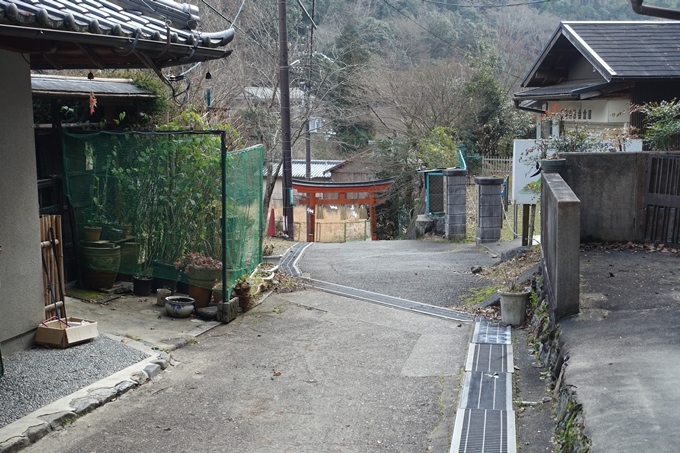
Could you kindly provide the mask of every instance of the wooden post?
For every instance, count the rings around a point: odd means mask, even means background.
[[[522,207],[522,246],[528,246],[529,224],[530,205],[524,204]]]
[[[316,198],[316,194],[312,192],[309,195],[309,202],[307,206],[308,212],[307,218],[308,226],[307,242],[315,242],[315,214]]]
[[[376,217],[375,202],[375,198],[373,192],[369,196],[370,215],[371,231],[371,240],[377,240],[377,224]]]

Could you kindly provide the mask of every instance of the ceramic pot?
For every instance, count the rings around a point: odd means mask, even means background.
[[[189,296],[195,300],[195,307],[200,308],[207,307],[209,304],[212,297],[212,287],[215,281],[195,281],[190,278],[189,283],[188,292]]]
[[[194,309],[194,299],[190,297],[182,296],[166,296],[165,309],[169,316],[177,318],[184,318],[188,317],[193,313]]]
[[[102,244],[102,247],[94,247],[80,246],[83,285],[87,288],[93,289],[108,288],[112,287],[117,276],[121,258],[120,251],[120,246],[116,246],[112,243],[107,244]]]

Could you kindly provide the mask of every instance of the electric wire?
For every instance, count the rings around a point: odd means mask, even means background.
[[[417,25],[417,26],[433,36],[443,42],[453,47],[458,47],[451,42],[444,39],[438,35],[422,25],[418,22],[406,14],[401,10],[386,0],[380,0],[384,3],[396,11],[410,21]]]
[[[552,0],[537,0],[526,2],[515,3],[507,4],[490,4],[478,5],[470,4],[472,5],[456,4],[450,3],[433,0],[422,0],[422,1],[430,3],[443,5],[451,7],[462,8],[498,8],[519,6],[526,5],[536,4],[548,2]]]

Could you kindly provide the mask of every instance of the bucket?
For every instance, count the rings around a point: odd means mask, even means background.
[[[501,302],[501,313],[502,321],[504,324],[516,326],[523,325],[526,313],[526,306],[530,292],[500,292]]]

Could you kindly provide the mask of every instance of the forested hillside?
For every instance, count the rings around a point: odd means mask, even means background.
[[[628,0],[300,0],[318,26],[314,31],[297,0],[287,0],[290,77],[293,103],[293,157],[304,157],[304,122],[309,117],[321,118],[324,127],[312,133],[312,158],[345,158],[370,148],[379,155],[386,175],[406,178],[400,197],[405,204],[413,196],[410,181],[416,169],[455,165],[455,147],[462,142],[468,155],[510,155],[514,138],[530,137],[534,122],[533,115],[514,109],[510,98],[561,20],[652,20],[634,13]],[[235,23],[237,30],[231,58],[207,65],[212,73],[212,116],[233,123],[248,141],[266,144],[268,166],[274,171],[280,159],[279,103],[277,94],[279,73],[277,0],[214,0],[194,0],[202,8],[205,29],[221,29],[239,13]],[[268,87],[269,97],[255,99],[245,87]],[[648,4],[680,8],[680,1],[650,0]]]

